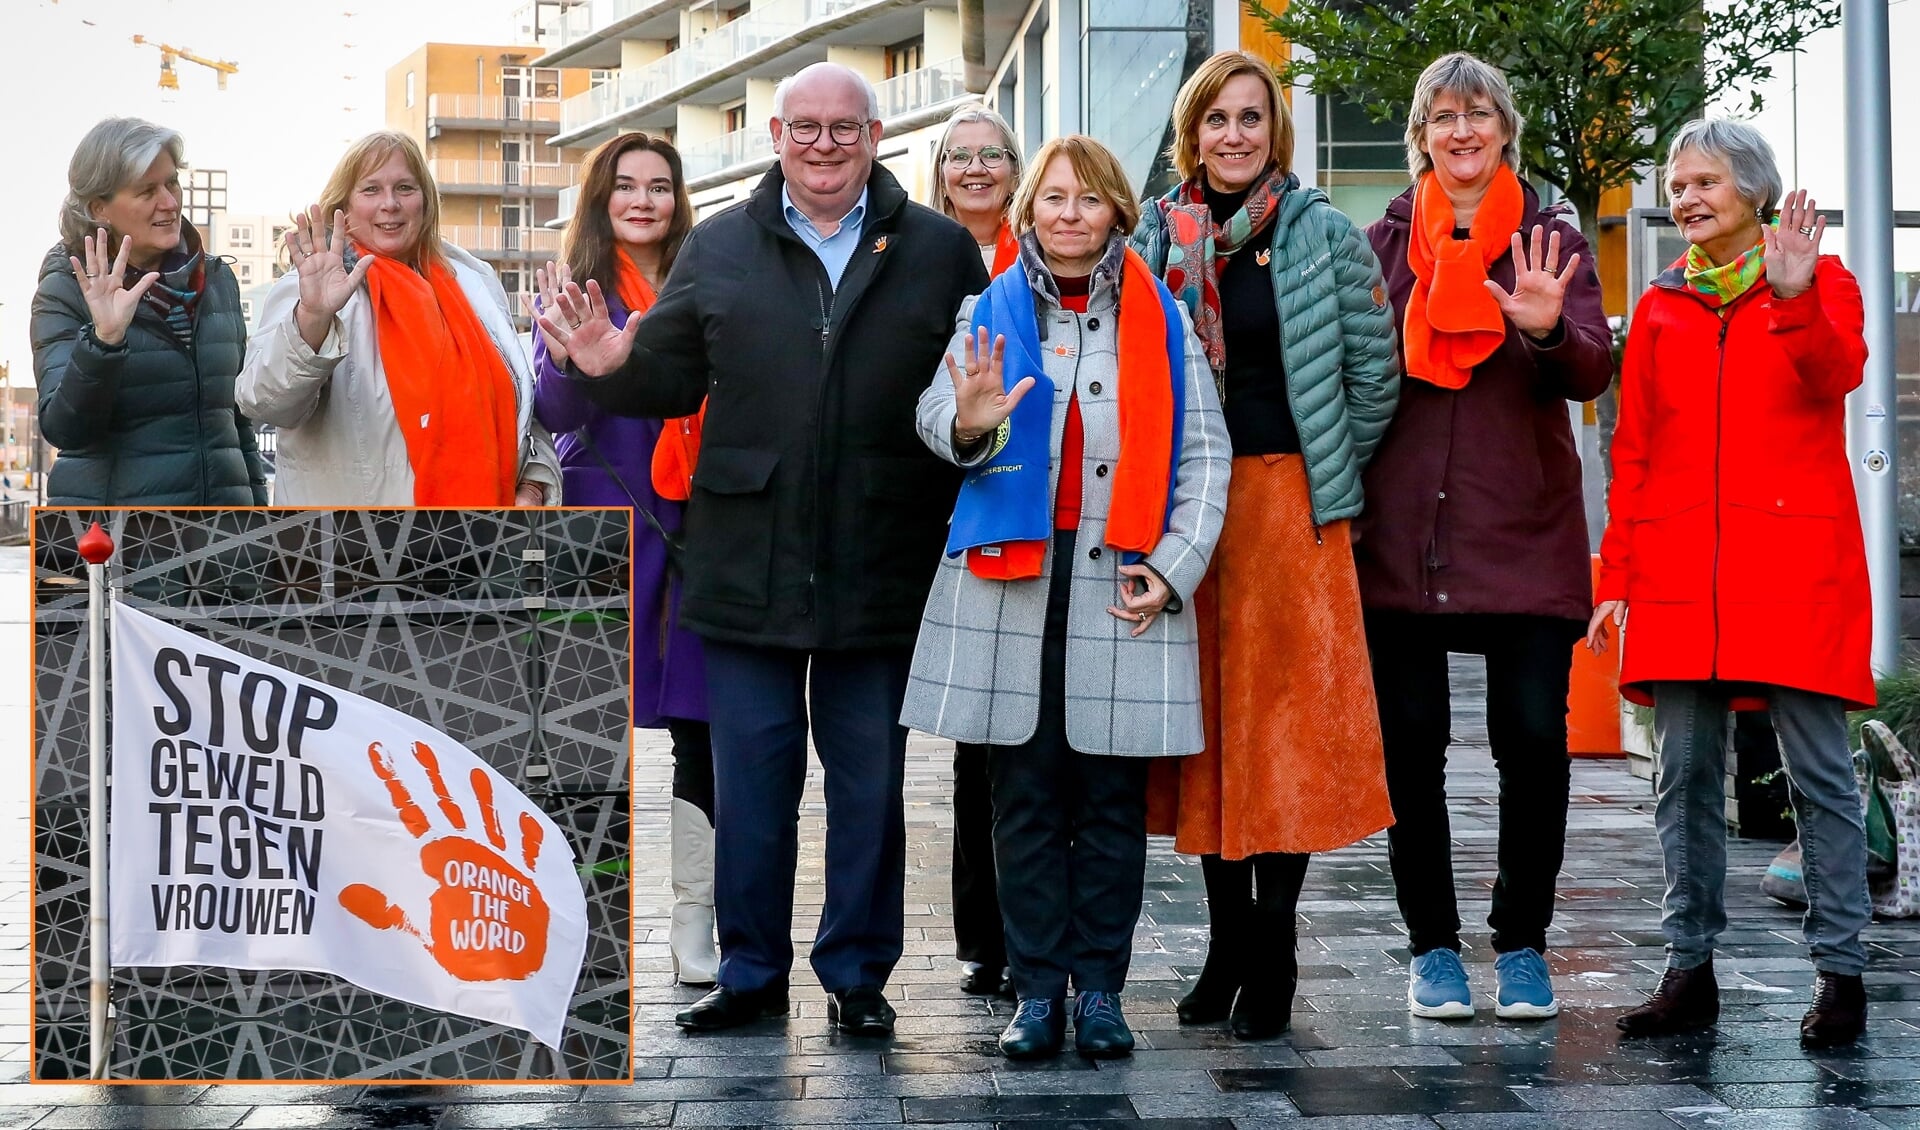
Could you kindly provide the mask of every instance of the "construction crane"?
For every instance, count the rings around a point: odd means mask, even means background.
[[[176,59],[181,59],[207,67],[216,72],[218,89],[225,90],[228,75],[237,72],[239,66],[235,62],[209,59],[192,53],[190,49],[178,48],[151,40],[137,34],[131,37],[133,43],[154,46],[161,52],[161,70],[158,84],[162,89],[179,90],[179,84],[174,64]]]

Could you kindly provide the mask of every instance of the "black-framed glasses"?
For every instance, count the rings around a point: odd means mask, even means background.
[[[1011,151],[1001,146],[988,145],[973,149],[958,147],[948,149],[944,156],[945,162],[963,168],[969,165],[977,158],[984,167],[990,169],[998,168],[1010,158]]]
[[[1475,108],[1463,113],[1447,111],[1432,115],[1425,120],[1426,126],[1445,132],[1452,131],[1460,120],[1464,118],[1474,130],[1483,129],[1499,117],[1497,111],[1489,108]]]
[[[858,143],[869,121],[843,120],[824,127],[835,146],[849,146]],[[820,138],[823,128],[820,122],[807,120],[783,120],[783,126],[793,142],[800,145],[813,145]]]

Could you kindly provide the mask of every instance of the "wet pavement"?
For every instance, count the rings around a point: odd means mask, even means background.
[[[823,811],[815,778],[804,812],[793,1016],[717,1036],[687,1037],[672,1026],[672,1014],[699,993],[672,985],[666,949],[668,763],[663,734],[641,733],[636,801],[634,1082],[615,1086],[35,1086],[27,1080],[27,803],[19,788],[0,789],[0,1127],[576,1127],[943,1124],[941,1130],[1004,1125],[1026,1130],[1098,1129],[1125,1121],[1164,1130],[1253,1130],[1258,1127],[1640,1130],[1646,1128],[1920,1127],[1920,923],[1877,923],[1870,929],[1872,1023],[1857,1048],[1809,1055],[1796,1042],[1812,981],[1794,912],[1759,895],[1757,879],[1778,845],[1735,841],[1731,851],[1730,930],[1718,958],[1723,1017],[1716,1033],[1621,1044],[1612,1020],[1652,989],[1664,964],[1658,934],[1659,868],[1647,783],[1629,776],[1623,762],[1576,761],[1570,837],[1551,946],[1562,1017],[1542,1024],[1503,1023],[1491,1017],[1492,957],[1484,924],[1494,851],[1496,789],[1475,694],[1478,661],[1456,661],[1456,754],[1449,776],[1469,970],[1482,1012],[1470,1023],[1413,1020],[1405,1011],[1405,953],[1382,838],[1314,859],[1302,905],[1301,983],[1291,1031],[1267,1043],[1236,1042],[1220,1027],[1180,1029],[1172,1007],[1205,955],[1205,910],[1198,865],[1155,842],[1125,1008],[1140,1040],[1130,1060],[1009,1064],[993,1048],[1010,1006],[960,993],[948,914],[950,744],[917,736],[908,755],[907,951],[887,992],[901,1014],[893,1039],[841,1038],[827,1027],[824,997],[803,961],[822,893],[819,857]],[[0,549],[0,781],[27,781],[25,550]]]

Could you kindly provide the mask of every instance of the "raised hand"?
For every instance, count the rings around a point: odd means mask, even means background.
[[[1536,225],[1531,232],[1531,248],[1525,248],[1519,231],[1512,236],[1511,253],[1515,269],[1515,288],[1510,294],[1492,279],[1485,283],[1506,316],[1519,330],[1535,338],[1547,337],[1559,322],[1567,287],[1582,258],[1577,253],[1570,257],[1563,268],[1559,268],[1560,234],[1556,229],[1548,238],[1542,226]]]
[[[1766,276],[1775,295],[1782,298],[1793,298],[1812,286],[1825,222],[1806,190],[1802,189],[1787,194],[1780,210],[1778,227],[1766,226],[1762,229]]]
[[[570,279],[554,290],[553,301],[537,316],[537,322],[551,349],[556,342],[577,371],[588,377],[603,377],[620,369],[627,361],[642,318],[631,313],[624,328],[615,327],[598,281],[588,279],[584,291]]]
[[[317,204],[293,216],[294,227],[285,235],[292,262],[298,274],[299,298],[294,312],[303,338],[312,349],[319,347],[334,316],[346,303],[376,261],[372,255],[362,255],[350,274],[343,262],[347,245],[345,215],[342,210],[335,210],[330,231]]]
[[[1003,362],[1005,342],[1004,336],[994,338],[990,348],[988,330],[981,326],[976,333],[963,339],[964,362],[958,366],[950,352],[943,358],[954,385],[956,409],[955,438],[964,444],[973,443],[997,429],[1036,382],[1032,376],[1025,377],[1010,390],[1004,388]]]
[[[109,262],[110,245],[107,230],[103,227],[93,236],[84,237],[84,259],[70,256],[69,260],[93,324],[93,336],[107,347],[120,345],[143,296],[160,277],[158,272],[148,272],[131,289],[125,286],[124,281],[131,244],[131,236],[124,237],[117,255]]]
[[[548,261],[545,267],[535,270],[536,295],[522,294],[522,303],[529,317],[537,321],[542,310],[557,310],[557,292],[572,280],[567,264]],[[564,368],[568,357],[564,344],[542,329],[541,334],[548,356],[556,367]]]

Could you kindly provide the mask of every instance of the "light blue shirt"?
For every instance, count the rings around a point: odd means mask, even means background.
[[[832,236],[823,236],[813,223],[793,203],[787,188],[783,183],[782,198],[784,215],[791,228],[807,246],[814,251],[828,272],[832,285],[836,290],[853,253],[860,242],[868,199],[867,189],[863,189],[856,203],[841,221]]]

